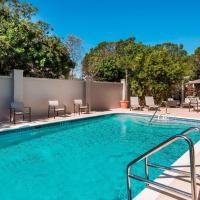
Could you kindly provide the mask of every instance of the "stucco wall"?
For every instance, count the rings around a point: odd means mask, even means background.
[[[73,99],[82,99],[84,103],[87,101],[90,105],[91,110],[103,110],[108,109],[115,108],[119,107],[119,102],[122,96],[122,83],[102,82],[89,81],[75,80],[66,80],[52,79],[34,78],[18,76],[15,82],[15,76],[16,72],[13,77],[0,76],[0,121],[9,119],[9,109],[10,104],[20,93],[20,97],[26,106],[30,106],[32,108],[32,112],[33,116],[47,116],[48,100],[59,100],[59,102],[65,104],[68,112],[73,112]],[[14,84],[17,84],[16,88]]]
[[[67,107],[67,111],[70,112],[73,110],[73,100],[76,99],[85,99],[84,81],[74,80],[62,80],[52,79],[30,78],[24,78],[24,103],[27,105],[32,107],[33,114],[38,115],[47,115],[48,101],[49,100],[59,100],[59,102],[65,104]]]
[[[105,82],[97,82],[93,81],[95,82],[91,82],[91,109],[94,110],[105,110],[113,108],[117,108],[120,106],[119,104],[122,97],[122,85],[121,83]]]
[[[8,109],[10,105],[10,103],[12,99],[12,78],[10,77],[4,76],[0,76],[0,120],[5,120],[9,119],[9,111]]]

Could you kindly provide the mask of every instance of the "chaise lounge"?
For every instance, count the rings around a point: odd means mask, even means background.
[[[136,109],[141,110],[143,109],[143,105],[142,107],[139,103],[139,98],[137,97],[130,97],[130,111],[133,110],[138,110]]]
[[[146,105],[148,108],[148,110],[159,110],[160,107],[159,106],[155,104],[153,96],[145,96],[145,101]]]

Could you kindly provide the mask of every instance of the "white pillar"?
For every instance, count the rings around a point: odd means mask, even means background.
[[[181,84],[181,107],[185,101],[185,88],[184,79]]]
[[[18,101],[23,102],[23,70],[15,69],[13,71],[13,101]]]
[[[122,91],[122,100],[127,100],[127,87],[126,80],[125,79],[121,79],[121,82],[123,86]]]
[[[91,110],[92,105],[91,102],[92,104],[91,99],[91,94],[92,96],[91,92],[92,93],[91,89],[92,81],[90,80],[86,80],[85,85],[85,95],[86,103],[90,104],[89,105],[89,113]]]

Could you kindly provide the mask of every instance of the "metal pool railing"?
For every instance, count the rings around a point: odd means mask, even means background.
[[[127,166],[127,182],[128,196],[128,200],[132,199],[131,179],[133,179],[146,183],[147,187],[149,185],[153,185],[159,188],[168,190],[178,194],[183,195],[187,197],[191,197],[192,199],[193,200],[197,200],[197,198],[196,177],[200,177],[200,175],[196,175],[195,168],[195,155],[193,142],[189,139],[186,135],[192,131],[196,131],[200,132],[200,128],[192,127],[178,135],[176,135],[172,137],[145,153],[129,163]],[[170,168],[172,167],[167,167],[150,163],[148,161],[149,156],[159,151],[165,147],[171,144],[180,139],[183,139],[187,143],[189,147],[190,161],[190,172],[186,172],[181,170]],[[163,170],[170,170],[177,173],[186,175],[191,177],[191,193],[186,192],[179,189],[162,184],[161,183],[149,180],[149,172],[148,168],[151,167],[157,168]],[[131,170],[132,166],[143,160],[145,161],[145,178],[132,174],[131,175]]]
[[[156,114],[159,110],[161,108],[158,107],[155,111],[150,120],[149,123],[151,123]]]

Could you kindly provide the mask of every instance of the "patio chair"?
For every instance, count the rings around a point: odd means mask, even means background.
[[[168,98],[167,101],[167,106],[170,107],[174,107],[174,108],[178,107],[179,104],[180,106],[180,102],[176,100],[175,100],[172,98]]]
[[[184,102],[182,103],[182,107],[185,108],[189,108],[190,104],[190,101],[188,97],[186,97]]]
[[[61,112],[65,115],[66,115],[66,106],[63,104],[59,104],[59,101],[57,100],[52,100],[48,101],[48,119],[50,116],[51,111],[53,111],[53,114],[54,118],[59,115],[60,111]]]
[[[137,97],[130,97],[130,111],[133,110],[137,110],[135,109],[142,110],[143,108],[144,107],[139,104],[139,98]]]
[[[31,107],[24,106],[24,103],[23,102],[19,102],[15,101],[16,102],[12,102],[10,108],[10,121],[11,123],[13,119],[13,123],[16,124],[16,117],[18,116],[22,116],[23,118],[23,122],[25,118],[25,115],[28,115],[29,116],[29,120],[31,123]]]
[[[189,113],[192,107],[195,111],[199,112],[199,103],[200,103],[198,98],[197,97],[193,98],[189,98]]]
[[[145,96],[145,101],[146,105],[148,108],[148,110],[159,110],[160,107],[159,106],[155,104],[153,96]]]
[[[80,115],[84,110],[85,113],[89,113],[89,105],[87,102],[84,106],[83,103],[82,99],[75,99],[74,102],[74,112],[75,114],[77,109],[79,114]]]

